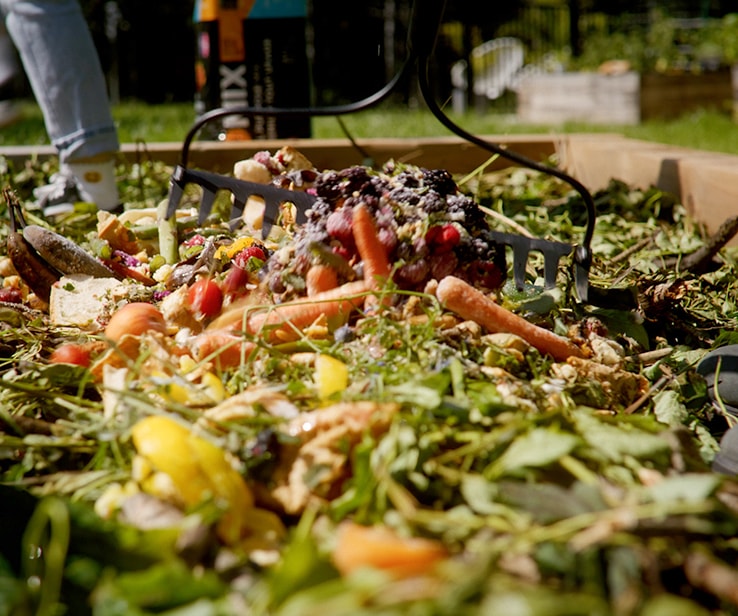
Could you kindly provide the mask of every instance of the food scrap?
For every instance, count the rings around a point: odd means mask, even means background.
[[[236,164],[233,177],[315,196],[303,220],[287,202],[267,228],[264,200],[250,199],[239,221],[228,220],[231,202],[222,194],[201,223],[195,189],[173,218],[165,218],[166,181],[155,202],[128,203],[123,214],[78,211],[47,221],[10,188],[3,191],[7,216],[0,327],[0,493],[6,504],[0,536],[0,580],[14,608],[28,612],[42,603],[70,613],[235,613],[488,613],[574,614],[736,613],[738,603],[723,581],[731,580],[738,529],[738,479],[711,471],[720,438],[735,420],[711,395],[696,365],[711,349],[736,341],[738,293],[735,250],[726,245],[695,273],[670,265],[711,242],[669,194],[633,189],[615,181],[600,195],[591,284],[605,302],[580,302],[570,261],[560,262],[554,289],[544,283],[542,255],[529,254],[522,288],[509,272],[509,247],[496,242],[496,231],[514,229],[574,246],[583,225],[576,199],[554,179],[516,168],[459,179],[444,171],[389,161],[380,169],[361,166],[319,171],[297,149],[287,147],[275,153],[264,151]]]

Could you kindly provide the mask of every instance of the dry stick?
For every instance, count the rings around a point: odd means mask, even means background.
[[[535,237],[528,230],[513,220],[502,214],[490,208],[479,205],[479,209],[487,215],[515,230],[520,235],[530,238]]]
[[[472,320],[491,332],[503,332],[518,335],[542,353],[550,355],[558,361],[564,361],[570,357],[584,357],[581,349],[567,339],[533,324],[499,305],[486,295],[462,280],[452,276],[447,276],[437,285],[436,296],[443,306],[468,320]]]
[[[725,220],[714,234],[710,237],[705,245],[697,250],[687,255],[680,258],[678,262],[680,270],[690,272],[696,274],[700,274],[709,270],[712,259],[738,232],[738,215]]]
[[[653,243],[661,232],[661,230],[658,230],[651,235],[641,240],[620,253],[609,260],[612,264],[618,263],[625,260],[635,253],[647,247]]]
[[[623,414],[632,414],[638,410],[648,400],[656,393],[660,391],[675,378],[672,376],[662,376],[645,392],[636,400],[623,410]]]

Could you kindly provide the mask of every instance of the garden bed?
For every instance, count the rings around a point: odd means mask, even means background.
[[[730,112],[734,95],[730,69],[695,74],[685,73],[664,74],[627,72],[613,75],[594,72],[570,72],[529,76],[519,85],[517,115],[522,122],[552,124],[567,122],[633,125],[645,120],[672,119],[690,111],[707,108]]]
[[[557,155],[563,166],[592,191],[603,189],[613,178],[644,188],[654,186],[677,195],[695,216],[711,229],[715,228],[728,216],[738,213],[738,202],[734,187],[738,185],[738,156],[711,152],[627,138],[613,133],[597,134],[486,136],[488,140],[506,145],[510,149],[539,162]],[[368,154],[378,165],[392,159],[433,168],[446,169],[455,174],[467,174],[487,161],[489,170],[502,169],[511,165],[505,158],[492,158],[489,152],[456,137],[407,139],[360,139],[361,152],[346,139],[317,140],[313,139],[215,143],[202,141],[191,144],[189,166],[226,174],[232,171],[234,163],[262,150],[276,151],[286,143],[302,151],[320,169],[340,168],[364,163],[364,154]],[[180,161],[182,145],[178,143],[154,143],[142,148],[137,144],[123,144],[122,153],[130,162],[149,158],[173,165]],[[55,152],[52,147],[0,147],[0,155],[16,164],[33,157],[44,158],[54,156]]]

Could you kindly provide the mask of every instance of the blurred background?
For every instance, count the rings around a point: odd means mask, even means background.
[[[448,1],[436,52],[436,84],[442,99],[452,96],[454,65],[460,61],[468,62],[474,49],[493,39],[512,36],[523,44],[526,65],[553,65],[592,68],[614,57],[625,57],[639,70],[717,67],[722,64],[732,64],[738,44],[738,26],[731,32],[717,31],[729,15],[738,10],[738,1],[705,0],[654,2],[639,0],[539,0],[498,2]],[[143,2],[139,0],[81,0],[90,24],[115,98],[133,98],[150,103],[189,101],[193,99],[196,43],[193,2]],[[312,102],[324,104],[354,100],[377,90],[392,77],[404,57],[411,0],[368,0],[352,3],[335,0],[305,0],[306,52],[309,63]],[[398,89],[398,98],[412,102],[414,93],[411,79]],[[466,75],[471,103],[473,70]]]
[[[738,70],[738,0],[676,0],[661,2],[638,0],[510,0],[504,3],[448,0],[429,72],[436,100],[473,132],[490,134],[558,129],[614,129],[630,136],[738,153]],[[397,73],[407,55],[407,37],[413,0],[366,0],[352,3],[338,0],[258,0],[241,32],[252,66],[242,76],[232,63],[230,75],[247,80],[251,104],[272,95],[272,106],[325,106],[351,103],[377,92]],[[225,101],[218,90],[217,24],[201,22],[193,2],[143,2],[139,0],[81,0],[107,77],[115,115],[124,141],[180,141],[199,112],[240,101],[238,91]],[[424,106],[411,70],[375,115],[357,114],[346,121],[356,136],[413,136],[447,133],[437,122],[423,116]],[[45,135],[39,113],[28,103],[23,121],[0,131],[0,145],[44,143]],[[333,118],[314,118],[310,124],[288,127],[280,136],[333,137],[346,132]],[[219,10],[237,11],[239,0],[214,0]],[[283,74],[276,92],[264,79],[275,71]],[[203,58],[207,40],[211,57]]]

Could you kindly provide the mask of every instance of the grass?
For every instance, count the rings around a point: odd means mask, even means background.
[[[557,126],[536,126],[519,123],[510,115],[469,113],[461,117],[453,117],[454,121],[471,133],[485,135],[593,133],[615,133],[634,138],[709,151],[738,154],[738,125],[728,113],[704,110],[669,121],[650,121],[634,126],[610,125],[591,125],[584,123],[570,123]],[[149,105],[139,102],[123,102],[112,109],[118,127],[120,140],[124,143],[143,142],[149,143],[182,141],[195,120],[193,106],[187,103]],[[373,109],[342,117],[343,124],[354,138],[389,137],[397,138],[447,136],[450,132],[425,110],[402,109],[386,104]],[[0,146],[17,145],[44,145],[49,143],[39,108],[33,101],[22,102],[23,120],[0,130]],[[317,117],[312,121],[312,137],[320,139],[346,136],[335,117]]]

